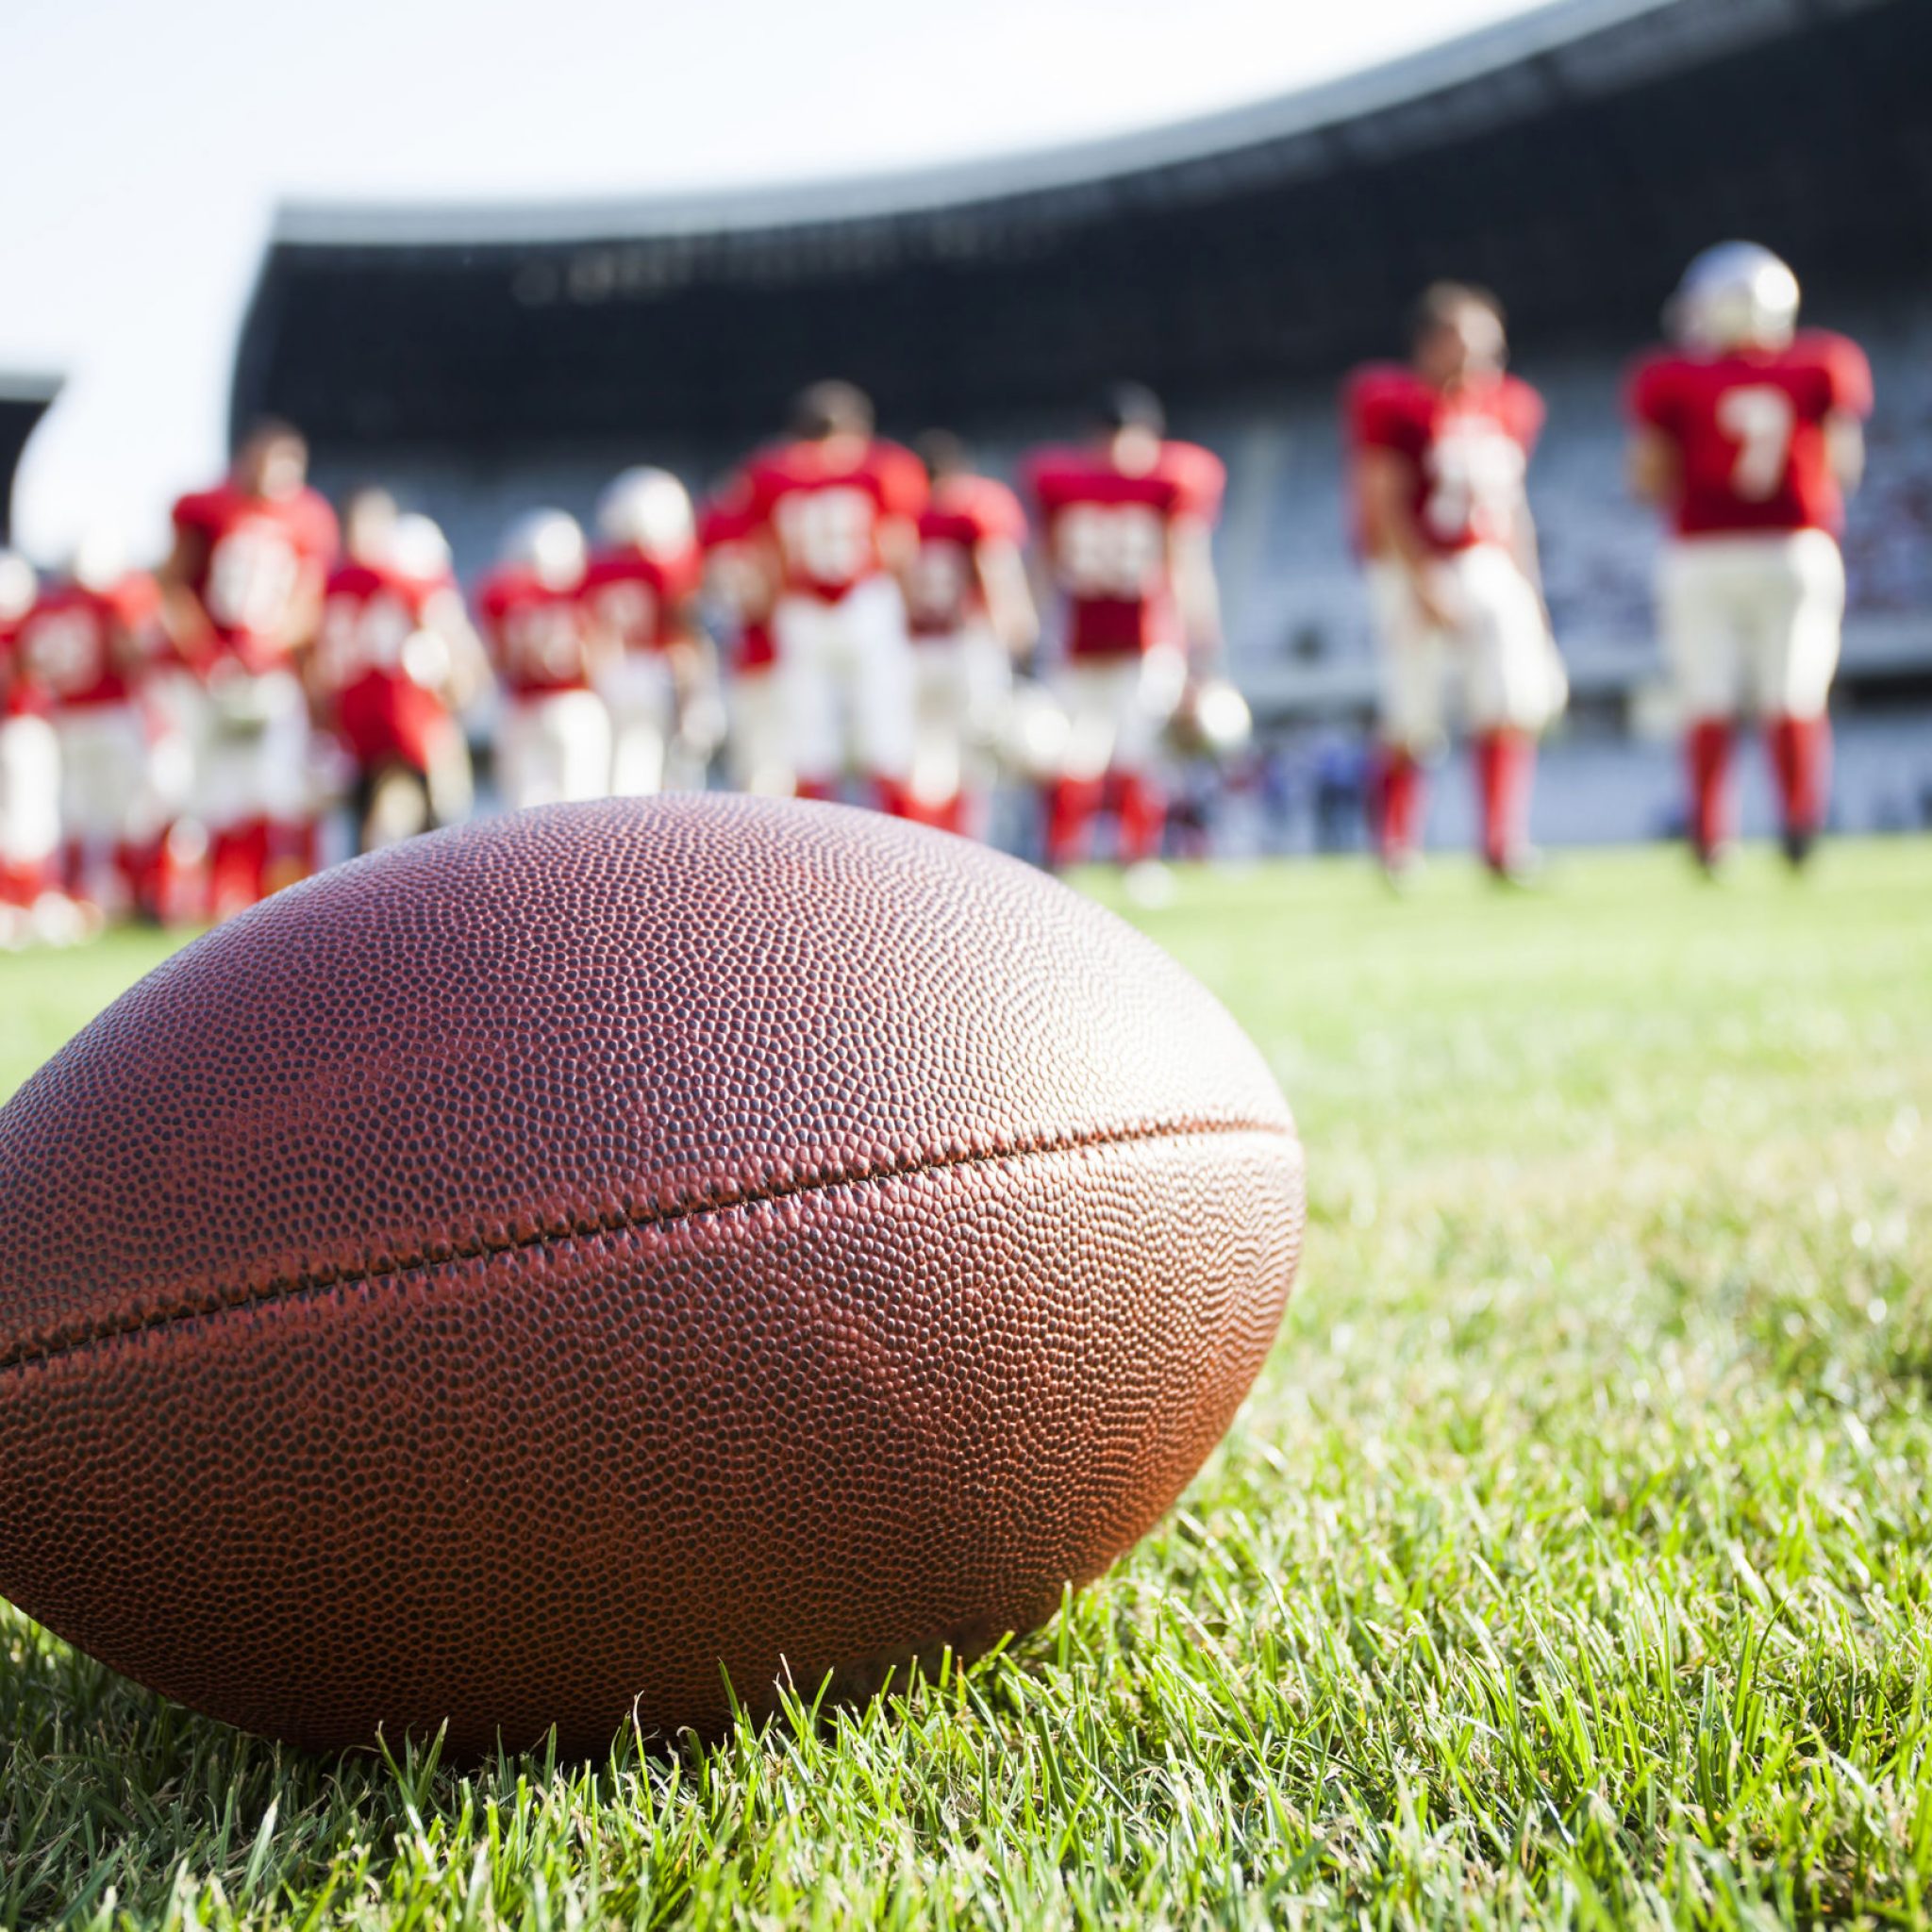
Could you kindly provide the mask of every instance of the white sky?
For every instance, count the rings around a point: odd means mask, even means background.
[[[6,0],[0,7],[0,370],[62,373],[69,386],[28,450],[18,503],[17,535],[31,554],[55,558],[89,522],[107,520],[143,551],[159,543],[168,499],[219,468],[233,341],[274,208],[279,198],[511,200],[650,192],[887,169],[1075,140],[1191,115],[1330,77],[1524,9],[1524,0],[975,0],[942,8],[896,0]]]

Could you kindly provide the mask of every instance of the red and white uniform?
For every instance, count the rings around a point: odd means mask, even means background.
[[[1038,508],[1049,578],[1064,602],[1063,659],[1055,683],[1070,723],[1067,774],[1079,781],[1098,780],[1110,770],[1141,772],[1155,762],[1162,732],[1184,694],[1188,647],[1174,596],[1171,558],[1177,525],[1211,525],[1218,516],[1225,481],[1224,466],[1210,452],[1191,443],[1169,441],[1152,470],[1126,474],[1097,453],[1080,449],[1052,449],[1036,454],[1026,465],[1026,485]]]
[[[322,496],[306,488],[284,499],[257,498],[225,484],[178,500],[173,513],[176,532],[199,544],[199,565],[189,583],[209,625],[208,636],[181,641],[180,649],[202,681],[207,698],[197,724],[195,806],[199,816],[215,834],[259,822],[285,824],[306,824],[312,812],[307,696],[291,660],[303,640],[291,635],[297,611],[321,590],[339,545],[335,515]]]
[[[974,748],[993,743],[1011,691],[1011,662],[1006,646],[991,628],[981,562],[994,545],[1016,553],[1027,535],[1024,513],[1014,492],[991,478],[962,475],[941,477],[917,524],[918,546],[908,582],[908,606],[914,663],[915,740],[909,790],[919,805],[945,814],[962,830],[959,801],[969,785],[981,791],[994,774],[990,758],[974,757]]]
[[[446,703],[411,641],[434,629],[435,606],[456,594],[452,578],[419,578],[393,569],[349,558],[329,574],[313,659],[311,683],[320,706],[365,776],[393,762],[428,775],[442,756],[455,723]]]
[[[548,586],[525,567],[507,564],[490,575],[477,590],[476,607],[480,628],[505,692],[495,748],[497,785],[511,808],[604,796],[610,768],[610,729],[608,710],[591,687],[596,625],[578,584]]]
[[[29,906],[49,884],[60,835],[60,775],[58,740],[46,717],[47,699],[25,670],[19,648],[25,611],[13,618],[0,613],[0,908]]]
[[[903,593],[889,569],[881,537],[888,524],[916,520],[928,495],[924,469],[908,450],[880,439],[867,442],[854,460],[843,459],[836,440],[781,444],[752,458],[743,472],[746,508],[770,542],[780,575],[773,627],[796,777],[813,788],[830,787],[848,769],[891,783],[903,782],[911,763],[912,680]]]
[[[43,697],[60,747],[62,831],[72,858],[73,883],[84,897],[117,908],[134,887],[135,852],[157,837],[178,803],[157,754],[157,734],[141,700],[147,675],[162,659],[158,592],[151,577],[131,575],[104,591],[69,581],[46,590],[21,625],[17,649],[25,675]]]
[[[1661,625],[1687,708],[1693,717],[1735,717],[1744,712],[1811,719],[1823,713],[1838,659],[1845,591],[1837,536],[1842,521],[1841,494],[1830,460],[1830,423],[1870,414],[1873,397],[1870,366],[1858,346],[1841,336],[1812,330],[1778,349],[1740,348],[1708,354],[1657,353],[1639,364],[1628,388],[1628,410],[1640,426],[1666,441],[1675,458],[1677,491],[1670,508],[1674,533],[1658,573]]]
[[[793,769],[771,618],[771,592],[758,536],[758,522],[741,487],[734,485],[704,507],[697,521],[706,591],[717,607],[728,637],[724,656],[728,724],[727,759],[733,785],[737,790],[765,795],[789,795],[793,789]]]
[[[1375,365],[1356,373],[1344,392],[1344,425],[1354,460],[1374,450],[1405,458],[1412,473],[1409,510],[1429,558],[1431,591],[1454,616],[1446,629],[1432,622],[1420,607],[1409,570],[1393,555],[1367,555],[1366,576],[1380,649],[1381,730],[1385,742],[1420,756],[1445,737],[1448,687],[1459,684],[1463,719],[1473,731],[1541,731],[1560,709],[1568,694],[1540,595],[1513,549],[1518,520],[1525,514],[1525,475],[1545,413],[1536,390],[1513,375],[1444,392],[1405,367]]]
[[[621,648],[598,682],[610,714],[613,748],[609,791],[618,796],[650,795],[662,789],[668,755],[677,724],[677,687],[669,654],[685,639],[688,610],[698,591],[703,571],[702,553],[695,547],[666,557],[651,556],[631,545],[597,553],[587,567],[581,592],[597,626]]]

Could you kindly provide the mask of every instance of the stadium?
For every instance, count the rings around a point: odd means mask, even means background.
[[[1531,476],[1552,608],[1575,697],[1539,800],[1539,832],[1553,843],[1654,837],[1675,822],[1676,774],[1650,616],[1654,518],[1624,493],[1619,389],[1627,358],[1656,334],[1658,303],[1695,249],[1725,234],[1761,239],[1801,267],[1809,318],[1857,335],[1872,352],[1879,395],[1868,477],[1846,536],[1852,603],[1838,701],[1840,827],[1898,830],[1932,813],[1932,288],[1923,237],[1932,226],[1932,159],[1922,109],[1932,61],[1932,16],[1905,0],[1574,0],[1348,80],[1191,124],[1078,148],[887,178],[641,204],[503,208],[287,207],[279,216],[240,343],[232,394],[235,425],[275,412],[306,427],[330,486],[380,475],[444,522],[465,566],[479,566],[508,517],[538,499],[582,510],[615,468],[647,458],[704,482],[773,428],[790,393],[829,372],[864,383],[895,434],[941,424],[968,434],[996,467],[1037,438],[1070,431],[1099,383],[1128,374],[1159,387],[1177,425],[1229,462],[1229,508],[1219,540],[1231,666],[1282,764],[1277,793],[1302,797],[1310,763],[1366,719],[1374,691],[1366,619],[1346,537],[1336,384],[1354,362],[1397,352],[1406,303],[1431,277],[1458,275],[1495,288],[1509,309],[1516,366],[1547,394],[1551,425]],[[1289,850],[1313,838],[1309,812],[1290,806],[1258,838]],[[1461,787],[1443,787],[1435,837],[1463,841]],[[1768,823],[1768,799],[1746,791],[1746,825]]]

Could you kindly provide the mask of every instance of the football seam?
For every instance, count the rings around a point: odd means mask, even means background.
[[[309,1267],[258,1284],[208,1291],[194,1306],[178,1306],[92,1323],[0,1350],[0,1374],[38,1366],[173,1325],[475,1261],[688,1223],[814,1195],[1003,1162],[1155,1141],[1258,1133],[1299,1142],[1292,1124],[1227,1119],[1154,1123],[1012,1142],[988,1149],[907,1158],[829,1174],[815,1174],[753,1191],[653,1208],[623,1208],[574,1223],[499,1239],[483,1236],[357,1267]]]

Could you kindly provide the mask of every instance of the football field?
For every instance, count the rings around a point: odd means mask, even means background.
[[[1226,1443],[1159,1531],[1046,1630],[897,1699],[664,1755],[625,1742],[589,1768],[524,1757],[450,1771],[427,1754],[314,1762],[243,1739],[121,1681],[0,1607],[0,1924],[366,1926],[1341,1924],[1932,1923],[1932,841],[1833,845],[1802,881],[1754,852],[1715,890],[1673,852],[1560,856],[1539,893],[1498,892],[1461,861],[1441,861],[1399,903],[1358,864],[1180,873],[1173,905],[1135,916],[1222,994],[1261,1043],[1297,1112],[1309,1149],[1310,1221],[1305,1270],[1274,1357]],[[7,1091],[166,947],[124,936],[80,953],[0,958],[0,1091]]]

